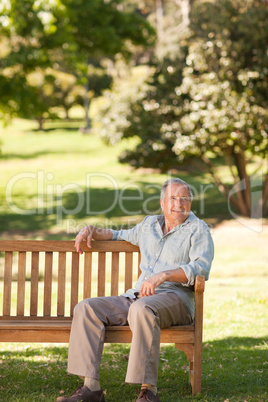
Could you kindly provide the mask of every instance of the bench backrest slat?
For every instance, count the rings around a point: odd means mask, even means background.
[[[119,252],[113,252],[112,255],[112,262],[111,281],[111,295],[118,295],[118,291],[119,273]]]
[[[85,253],[84,266],[84,283],[83,298],[90,298],[91,296],[91,290],[92,272],[92,253]]]
[[[71,285],[72,283],[71,289],[71,293],[70,312],[70,316],[74,315],[73,314],[73,310],[75,306],[78,302],[79,282],[79,254],[73,251],[72,256],[71,275]]]
[[[133,262],[132,253],[128,252],[126,252],[125,257],[125,292],[132,287]]]
[[[37,316],[38,300],[38,289],[39,269],[39,253],[35,251],[35,252],[32,253],[31,276],[31,286],[30,307],[30,315],[33,316]]]
[[[64,316],[65,310],[65,292],[66,272],[66,253],[64,252],[59,252],[58,273],[58,291],[57,312],[57,316]]]
[[[104,241],[92,242],[92,246],[89,250],[84,241],[82,245],[83,255],[76,253],[73,241],[0,241],[0,274],[3,267],[3,295],[0,295],[0,315],[22,317],[27,316],[36,317],[43,316],[47,317],[54,316],[61,317],[72,316],[75,305],[83,298],[110,295],[117,295],[134,286],[134,279],[136,282],[138,269],[137,265],[139,258],[134,257],[134,254],[139,254],[139,248],[123,241]],[[1,258],[4,251],[5,257]]]
[[[45,264],[44,285],[44,301],[43,308],[44,316],[50,316],[51,314],[51,306],[52,286],[52,273],[53,257],[53,253],[51,252],[46,252],[45,255]]]
[[[141,274],[140,264],[141,260],[141,255],[139,252],[138,257],[138,278]]]
[[[97,292],[98,297],[106,295],[105,294],[105,286],[106,274],[105,270],[106,264],[106,253],[104,252],[99,252],[98,257],[98,294]]]
[[[18,261],[18,277],[17,298],[17,315],[20,316],[24,316],[25,300],[25,290],[26,270],[26,252],[19,252]]]
[[[5,255],[5,262],[4,283],[3,304],[3,315],[10,315],[11,301],[11,293],[12,273],[12,263],[13,257],[12,252],[6,252]]]

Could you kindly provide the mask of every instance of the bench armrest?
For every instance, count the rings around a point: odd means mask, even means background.
[[[195,279],[195,282],[194,287],[195,293],[204,293],[205,287],[205,277],[203,276],[198,275]]]

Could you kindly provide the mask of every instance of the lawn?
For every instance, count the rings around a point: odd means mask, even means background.
[[[49,238],[72,238],[81,225],[88,223],[117,227],[122,226],[134,226],[144,215],[159,213],[159,189],[165,179],[171,177],[172,173],[162,174],[156,171],[144,170],[133,171],[128,165],[122,165],[117,162],[117,157],[125,148],[133,146],[133,140],[123,142],[115,146],[106,146],[97,135],[82,135],[77,131],[78,126],[67,129],[55,123],[47,123],[47,131],[41,132],[35,130],[35,123],[19,120],[1,132],[0,139],[2,154],[0,159],[1,169],[0,198],[0,231],[3,236],[19,236],[31,238],[38,236]],[[227,204],[209,177],[200,173],[192,174],[186,171],[180,171],[180,177],[191,182],[195,198],[193,209],[201,216],[213,224],[225,218],[230,219]]]
[[[78,133],[76,121],[68,129],[54,123],[46,126],[47,132],[35,131],[35,123],[17,119],[11,126],[1,132],[0,139],[2,144],[0,196],[0,235],[1,239],[18,238],[72,239],[81,225],[88,223],[95,223],[102,226],[125,227],[134,225],[147,213],[157,213],[159,186],[170,175],[148,170],[132,171],[128,166],[117,164],[117,156],[124,148],[133,144],[127,141],[114,147],[107,147],[96,135],[82,135]],[[215,258],[210,280],[206,283],[205,302],[202,394],[192,398],[188,378],[187,360],[183,353],[170,346],[162,345],[159,372],[159,391],[162,402],[199,400],[206,401],[268,401],[267,385],[268,381],[268,318],[267,295],[268,228],[267,221],[259,222],[232,220],[225,201],[211,182],[209,176],[181,171],[178,175],[192,184],[196,197],[193,207],[197,214],[211,225],[215,246]],[[81,380],[66,374],[67,345],[37,345],[2,343],[0,347],[0,401],[55,401],[58,395],[71,393]],[[135,401],[138,387],[123,383],[130,345],[106,345],[101,368],[101,384],[106,393],[106,401]],[[2,299],[0,286],[0,311]]]

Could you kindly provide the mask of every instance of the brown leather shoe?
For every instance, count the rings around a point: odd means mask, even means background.
[[[137,402],[141,401],[142,402],[148,401],[149,402],[160,402],[160,400],[158,394],[156,395],[151,391],[147,389],[142,389],[140,392],[140,393],[137,400],[135,401]]]
[[[62,396],[57,398],[57,402],[105,402],[104,395],[102,390],[96,391],[91,391],[87,386],[83,385],[78,388],[74,392],[71,396],[67,397]]]

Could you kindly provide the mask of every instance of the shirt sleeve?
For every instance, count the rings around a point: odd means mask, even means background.
[[[212,263],[214,256],[214,246],[210,231],[207,225],[203,222],[202,226],[197,229],[193,234],[191,238],[191,245],[189,255],[189,263],[185,264],[181,264],[180,266],[184,271],[188,281],[188,282],[181,285],[185,286],[190,286],[194,285],[195,279],[197,275],[201,275],[205,276],[205,280],[208,280]]]
[[[112,230],[111,230],[113,234],[112,239],[113,240],[123,240],[131,243],[135,245],[139,246],[139,241],[141,236],[141,231],[144,230],[144,224],[146,220],[146,218],[141,222],[139,223],[134,227],[130,229]]]

